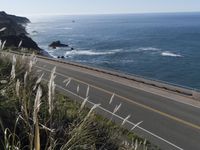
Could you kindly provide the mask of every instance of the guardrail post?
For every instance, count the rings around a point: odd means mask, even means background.
[[[192,93],[192,97],[196,100],[200,101],[200,92],[194,90]]]

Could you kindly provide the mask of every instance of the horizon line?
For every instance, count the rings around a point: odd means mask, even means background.
[[[115,13],[39,13],[25,14],[17,13],[12,15],[23,16],[33,17],[42,16],[71,16],[75,15],[74,16],[78,15],[82,16],[91,15],[129,15],[134,14],[132,15],[137,14],[169,14],[184,13],[200,13],[200,11],[176,11],[166,12],[162,11],[164,12],[129,12],[121,13],[123,12],[117,13],[113,12]]]

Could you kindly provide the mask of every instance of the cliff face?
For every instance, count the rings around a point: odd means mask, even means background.
[[[6,27],[6,30],[2,32],[0,32],[0,40],[3,41],[1,42],[6,41],[5,48],[12,47],[17,47],[20,41],[22,41],[22,43],[21,47],[26,48],[38,50],[41,50],[38,46],[31,38],[27,36],[27,31],[26,33],[25,25],[28,23],[30,23],[29,19],[25,18],[26,17],[21,17],[13,15],[10,15],[2,11],[0,11],[0,29],[4,27]]]
[[[26,31],[24,25],[30,22],[29,19],[28,19],[24,17],[20,17],[12,15],[7,14],[4,12],[0,12],[0,28],[5,27],[8,29],[1,33],[0,32],[0,36],[7,35],[18,35],[22,33],[26,34]]]
[[[18,23],[22,23],[20,24],[25,23],[30,23],[30,20],[29,19],[25,17],[21,17],[13,15],[7,14],[6,12],[2,11],[0,11],[0,17],[3,17],[9,19]]]

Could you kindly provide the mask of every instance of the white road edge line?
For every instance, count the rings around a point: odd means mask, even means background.
[[[153,136],[162,141],[163,141],[168,144],[178,149],[179,150],[185,150],[176,145],[172,143],[157,135],[139,126],[136,127],[143,131]],[[82,97],[62,87],[58,85],[55,86],[57,87],[67,92],[68,92],[73,95],[78,97],[83,100],[86,99]],[[110,111],[100,106],[99,107],[99,108],[106,112],[111,114],[116,117],[122,120],[124,120],[124,118],[116,114],[114,114]],[[127,121],[125,121],[133,126],[137,125],[136,124],[128,120]],[[90,104],[94,105],[96,104],[88,100],[87,102],[91,103]],[[44,79],[43,79],[44,81],[49,82],[48,80]]]
[[[125,85],[131,88],[135,88],[139,90],[140,90],[153,94],[166,98],[167,98],[173,101],[187,105],[200,109],[200,106],[198,106],[185,102],[175,100],[170,98],[166,96],[164,96],[158,93],[146,91],[142,89],[132,86],[128,85]],[[35,67],[45,70],[49,72],[52,72],[49,70],[39,66],[35,66]],[[68,77],[69,79],[69,76],[59,73],[55,73],[64,77]],[[122,83],[118,82],[115,80],[110,79],[110,81],[120,84]],[[81,81],[83,83],[88,85],[92,85],[83,81]],[[73,78],[74,80],[80,82],[80,80],[76,79],[77,78]],[[103,78],[103,79],[108,80],[108,79]]]
[[[180,150],[185,150],[172,143],[157,135],[139,126],[136,127],[140,129],[145,132],[146,132],[151,135],[161,140],[162,141],[163,141],[176,148]],[[78,95],[70,91],[65,89],[62,87],[58,85],[55,85],[59,88],[65,91],[70,93],[75,96],[79,97],[79,98],[83,100],[86,98],[81,97]],[[104,108],[100,106],[99,107],[99,108],[109,113],[113,114],[113,116],[118,117],[118,118],[123,120],[125,119],[121,117],[115,114],[114,114],[108,110],[107,110]],[[47,71],[50,72],[50,71],[44,68],[37,66],[34,65],[33,67],[39,68]],[[187,105],[190,105],[194,107],[200,108],[200,107],[198,107],[194,105],[182,102],[179,102]],[[133,123],[128,120],[126,122],[134,126],[135,125],[137,125]],[[65,77],[69,77],[68,76],[58,73],[56,74],[58,74]],[[89,101],[88,101],[89,103],[94,105],[94,103]],[[80,82],[81,81],[74,78],[73,79]],[[43,79],[44,81],[48,82],[47,80]],[[87,84],[86,82],[82,82],[82,83]],[[118,83],[120,82],[112,81]],[[129,87],[131,87],[130,85]]]

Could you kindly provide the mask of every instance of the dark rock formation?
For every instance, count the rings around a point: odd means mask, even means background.
[[[7,14],[4,12],[0,12],[0,29],[6,27],[6,28],[7,29],[2,32],[0,32],[0,39],[2,42],[6,41],[5,48],[17,48],[21,40],[22,42],[21,47],[36,50],[38,50],[38,52],[41,52],[41,50],[36,43],[31,38],[27,36],[27,31],[26,33],[25,25],[28,23],[30,23],[29,19],[28,19],[24,17],[20,17],[12,15]]]
[[[62,59],[66,58],[63,56],[57,56],[58,59],[62,58],[60,59]]]
[[[59,41],[55,41],[53,42],[48,46],[51,47],[54,49],[56,49],[58,47],[68,47],[68,45],[64,44],[63,44]]]
[[[35,42],[29,37],[24,34],[19,34],[21,35],[9,35],[0,37],[1,42],[2,41],[6,41],[5,48],[12,47],[18,47],[19,44],[22,40],[22,43],[20,47],[31,49],[37,50],[41,50],[38,46],[36,42]]]
[[[0,28],[6,27],[8,29],[4,30],[6,31],[0,32],[0,36],[9,35],[16,35],[23,34],[21,33],[27,34],[26,30],[25,29],[25,25],[30,22],[27,18],[23,17],[20,17],[12,15],[7,14],[4,12],[0,12]]]

